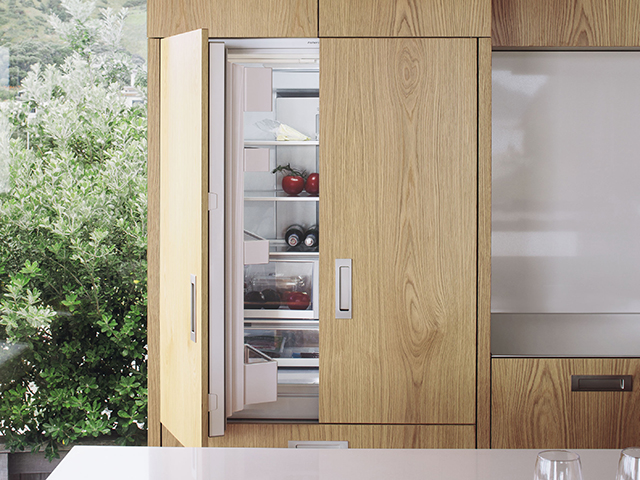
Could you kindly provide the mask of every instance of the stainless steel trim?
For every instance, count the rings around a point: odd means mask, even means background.
[[[352,259],[335,259],[335,300],[336,304],[335,311],[335,318],[346,319],[352,319]]]
[[[500,356],[513,357],[519,356],[534,357],[640,357],[640,344],[637,340],[640,335],[640,314],[588,313],[533,314],[528,313],[491,313],[491,351],[494,357]]]
[[[348,441],[288,441],[288,448],[315,449],[348,449]]]
[[[561,358],[640,358],[640,355],[612,355],[590,354],[591,355],[583,354],[492,354],[491,358]]]
[[[305,320],[301,321],[283,320],[271,319],[267,320],[249,319],[245,321],[245,329],[275,329],[298,330],[318,330],[319,326],[319,320]]]

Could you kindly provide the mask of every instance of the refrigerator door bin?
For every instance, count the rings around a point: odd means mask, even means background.
[[[277,401],[277,363],[269,357],[253,347],[247,344],[245,348],[244,377],[244,405]]]
[[[277,398],[275,402],[248,405],[241,411],[235,413],[229,420],[248,421],[262,420],[273,421],[318,421],[319,373],[318,368],[279,368],[278,373]]]

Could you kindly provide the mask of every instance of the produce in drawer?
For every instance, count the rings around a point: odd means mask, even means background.
[[[311,302],[309,278],[301,276],[281,275],[270,273],[256,274],[247,282],[250,290],[245,295],[244,308],[253,310],[266,309],[275,309],[284,308],[294,310],[305,310],[309,308]]]
[[[263,308],[265,304],[265,300],[261,292],[257,291],[252,291],[245,293],[244,300],[244,309],[259,309]]]
[[[308,294],[304,292],[289,292],[284,295],[285,301],[289,309],[294,310],[305,310],[309,307],[310,303],[310,298]]]
[[[263,308],[268,309],[278,309],[281,305],[281,297],[279,293],[275,290],[268,288],[261,291],[261,293],[264,299],[264,304]]]

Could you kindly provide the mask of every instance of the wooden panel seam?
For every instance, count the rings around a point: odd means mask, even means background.
[[[147,166],[148,190],[147,194],[148,212],[147,287],[148,291],[147,320],[148,368],[148,408],[147,425],[148,433],[147,444],[151,446],[160,446],[161,442],[160,409],[160,395],[159,320],[159,227],[160,179],[159,154],[160,64],[160,41],[155,39],[148,39],[148,67],[147,126],[148,162]]]
[[[476,402],[477,448],[490,448],[491,428],[490,411],[491,401],[491,359],[490,346],[491,336],[490,332],[491,274],[491,124],[491,39],[479,38],[478,43],[478,216],[477,263],[478,272],[477,323],[477,397]]]

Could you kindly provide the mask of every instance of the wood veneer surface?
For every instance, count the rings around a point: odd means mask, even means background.
[[[640,3],[636,0],[580,0],[568,1],[546,0],[492,0],[492,38],[494,47],[640,47]]]
[[[329,425],[307,424],[228,424],[224,437],[209,437],[209,447],[264,447],[287,448],[289,440],[300,441],[349,441],[349,448],[475,448],[475,427],[467,425],[425,425],[421,426],[411,425]]]
[[[147,37],[164,37],[202,28],[208,29],[209,35],[213,38],[226,38],[243,37],[250,38],[287,37],[314,38],[318,36],[317,19],[317,1],[312,0],[177,0],[149,0],[147,4]]]
[[[185,447],[165,426],[161,425],[161,446],[166,447]]]
[[[491,32],[491,21],[490,0],[339,0],[319,0],[319,31],[321,37],[489,37]]]
[[[475,424],[476,370],[477,104],[477,43],[475,39],[402,39],[321,39],[320,46],[323,65],[320,75],[321,182],[320,235],[324,240],[320,262],[320,323],[320,423],[458,423]],[[335,258],[353,260],[353,319],[335,319]]]
[[[582,449],[619,449],[640,443],[640,359],[537,359],[500,358],[492,360],[492,448],[514,448],[555,449],[559,448]],[[633,392],[571,392],[571,375],[634,375]]]
[[[206,437],[208,360],[207,320],[208,316],[208,253],[207,207],[208,175],[208,36],[206,30],[199,30],[161,40],[160,85],[160,278],[159,286],[160,328],[160,368],[161,396],[160,409],[161,421],[183,445],[193,447],[202,446]],[[191,341],[191,288],[190,277],[196,274],[196,341]]]
[[[491,338],[491,321],[490,317],[491,299],[491,166],[492,159],[491,144],[491,39],[479,38],[478,43],[478,149],[478,295],[477,299],[478,309],[478,350],[477,363],[478,367],[477,416],[477,448],[490,448],[491,360],[490,346]]]
[[[160,372],[159,299],[159,232],[160,176],[159,149],[160,135],[159,107],[160,103],[160,41],[156,39],[149,39],[148,44],[148,130],[147,134],[148,154],[147,172],[148,178],[148,193],[147,197],[148,211],[147,286],[148,290],[147,325],[147,340],[149,356],[148,365],[148,446],[160,446]]]

